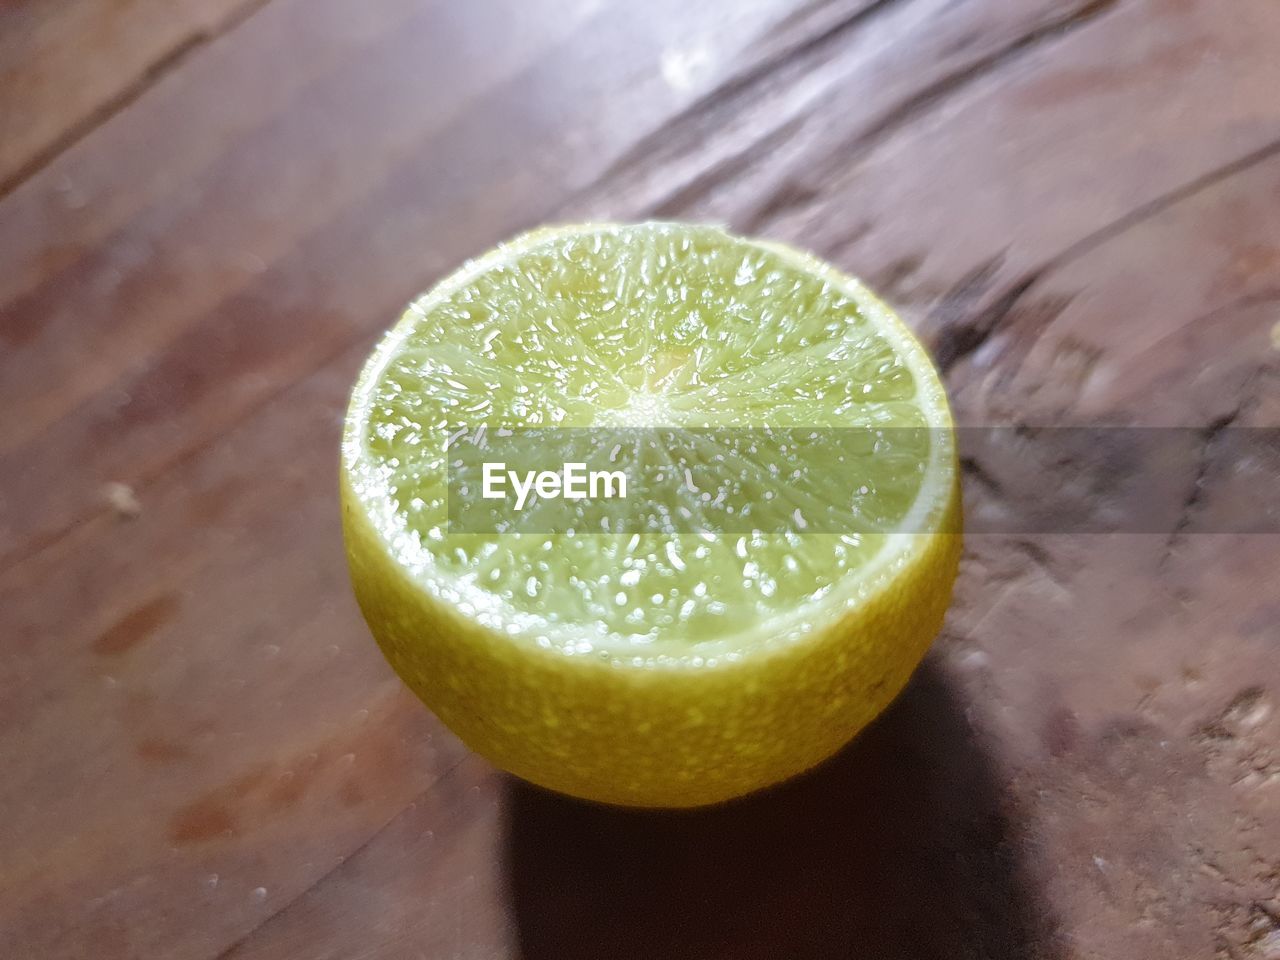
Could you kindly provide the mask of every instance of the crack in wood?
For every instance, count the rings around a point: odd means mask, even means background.
[[[1173,557],[1178,546],[1185,537],[1195,514],[1205,501],[1209,474],[1214,462],[1218,445],[1223,433],[1237,423],[1248,407],[1253,393],[1253,385],[1260,372],[1260,368],[1247,378],[1241,389],[1241,397],[1232,409],[1210,421],[1201,431],[1201,441],[1198,454],[1195,474],[1183,502],[1175,527],[1166,539],[1163,552],[1158,567],[1162,573],[1166,570]]]
[[[276,909],[256,923],[252,927],[230,944],[210,956],[210,960],[228,960],[257,933],[321,886],[332,876],[342,870],[349,861],[358,856],[425,798],[448,781],[467,761],[473,759],[474,755],[469,753],[461,757],[440,774],[429,786],[418,794],[408,803],[397,811],[384,823],[375,829],[349,853],[344,855],[341,861],[321,874]]]
[[[237,28],[266,6],[270,0],[248,0],[217,24],[200,29],[179,41],[144,68],[136,78],[50,142],[38,150],[0,183],[0,202],[6,198],[39,171],[139,100],[147,91],[190,59],[192,55]]]
[[[823,179],[873,150],[891,135],[971,86],[1027,55],[1047,42],[1058,40],[1104,16],[1118,6],[1122,0],[1088,0],[1084,4],[1031,30],[998,49],[941,78],[887,109],[881,116],[856,134],[840,142],[828,153],[828,162],[816,177]],[[745,232],[760,232],[781,216],[802,206],[770,194],[744,221]],[[804,196],[784,183],[782,189],[794,197]],[[815,191],[805,203],[820,199],[820,191]]]
[[[676,216],[685,208],[698,198],[709,194],[718,187],[733,180],[737,176],[751,167],[759,156],[788,141],[803,125],[806,118],[798,116],[770,131],[766,136],[752,142],[746,150],[730,156],[649,207],[642,214],[643,218]]]
[[[978,350],[995,332],[1006,324],[1015,307],[1028,292],[1053,272],[1089,253],[1132,228],[1157,216],[1175,205],[1219,184],[1280,154],[1280,138],[1237,159],[1218,167],[1158,196],[1081,238],[1021,277],[992,304],[970,318],[955,308],[957,300],[953,297],[948,309],[946,297],[934,313],[941,326],[935,348],[935,358],[941,372],[946,375],[963,359]],[[1267,303],[1270,293],[1264,292],[1252,295],[1249,300]],[[966,278],[952,288],[963,292],[973,282]],[[988,265],[979,265],[971,276],[982,274]]]
[[[970,477],[989,494],[993,497],[1000,497],[1003,492],[1003,484],[987,470],[980,460],[971,455],[962,455],[959,459],[959,465],[963,476]]]
[[[814,35],[803,37],[795,44],[761,60],[707,92],[655,130],[642,138],[602,172],[581,194],[589,194],[593,189],[643,169],[657,157],[676,154],[687,148],[698,148],[704,140],[703,129],[718,115],[741,99],[749,99],[758,86],[770,80],[781,70],[821,58],[848,36],[882,13],[909,0],[878,0],[866,6],[859,8]]]
[[[1242,156],[1219,166],[1132,209],[1122,216],[1106,224],[1065,248],[1058,254],[1046,261],[1037,273],[1046,273],[1082,256],[1140,223],[1150,219],[1180,202],[1196,195],[1280,154],[1280,137]]]
[[[778,20],[771,28],[770,32],[774,35],[795,27],[803,27],[808,21],[829,9],[842,4],[845,0],[811,0],[809,2],[801,4]],[[855,7],[859,7],[845,16],[852,16],[858,13],[861,8],[860,0],[855,0]]]
[[[940,328],[934,343],[934,358],[940,372],[945,376],[963,359],[978,351],[1004,324],[1026,292],[1041,279],[1041,271],[1035,271],[1017,282],[989,306],[975,313],[968,313],[967,308],[986,288],[984,284],[973,290],[973,281],[962,281],[943,300],[934,313],[940,323]],[[988,268],[984,266],[975,271],[984,274]]]

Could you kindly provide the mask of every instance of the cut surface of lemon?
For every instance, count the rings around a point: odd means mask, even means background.
[[[925,351],[896,316],[859,283],[816,258],[777,243],[743,239],[713,227],[647,222],[546,228],[525,235],[469,263],[412,304],[371,355],[353,391],[342,442],[341,485],[345,539],[357,599],[378,643],[396,672],[470,747],[520,778],[583,798],[640,806],[694,806],[725,800],[785,779],[833,754],[897,695],[935,636],[949,601],[960,549],[956,454],[946,394]],[[485,514],[502,516],[492,527],[462,525],[456,508],[480,491],[453,469],[458,435],[510,436],[539,429],[540,455],[557,459],[556,436],[572,436],[575,451],[603,430],[644,437],[675,429],[690,440],[677,451],[658,439],[644,457],[615,442],[609,455],[624,470],[642,470],[671,502],[660,507],[536,496],[520,511],[504,499]],[[842,438],[871,444],[852,481]],[[790,526],[756,526],[763,516],[784,517]]]

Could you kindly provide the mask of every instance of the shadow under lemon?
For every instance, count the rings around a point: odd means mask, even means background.
[[[964,718],[962,705],[938,665],[926,660],[899,699],[848,747],[814,771],[779,787],[717,807],[691,811],[636,811],[581,802],[510,779],[507,801],[509,883],[523,960],[823,960],[827,958],[1033,960],[1056,957],[1047,914],[1019,866],[996,775]]]

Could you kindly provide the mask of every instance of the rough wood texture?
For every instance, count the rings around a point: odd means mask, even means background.
[[[1263,0],[1111,0],[863,0],[742,4],[288,0],[171,5],[73,1],[9,5],[0,16],[0,182],[0,734],[0,955],[28,958],[823,958],[1280,958],[1280,647],[1276,537],[1198,533],[1233,481],[1213,439],[1228,425],[1280,425],[1280,6]],[[945,368],[961,421],[1203,426],[1204,447],[1154,491],[1185,517],[1174,535],[973,537],[949,625],[918,679],[878,724],[820,772],[720,810],[671,816],[593,808],[512,783],[469,754],[400,688],[369,640],[348,593],[337,527],[333,469],[338,423],[353,371],[399,305],[450,267],[518,229],[549,219],[659,216],[714,219],[809,246],[878,286],[922,332]],[[1024,477],[998,460],[970,463],[969,506],[1037,495]]]

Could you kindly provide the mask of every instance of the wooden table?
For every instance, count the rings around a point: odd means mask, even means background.
[[[1280,957],[1280,549],[1277,537],[1196,532],[1230,478],[1215,444],[1225,428],[1280,424],[1280,5],[1273,0],[762,0],[751,2],[557,0],[10,0],[0,19],[0,958],[465,958],[704,960],[839,958],[1272,959]],[[363,355],[405,301],[468,256],[523,228],[548,221],[652,216],[710,220],[798,243],[865,277],[901,309],[939,358],[963,423],[1183,425],[1203,430],[1201,450],[1166,477],[1182,519],[1169,534],[971,536],[949,626],[905,696],[850,748],[814,775],[714,811],[667,815],[590,807],[512,782],[469,753],[400,687],[369,639],[347,587],[335,499],[336,439],[346,393]],[[995,467],[967,461],[970,504],[1014,495]]]

